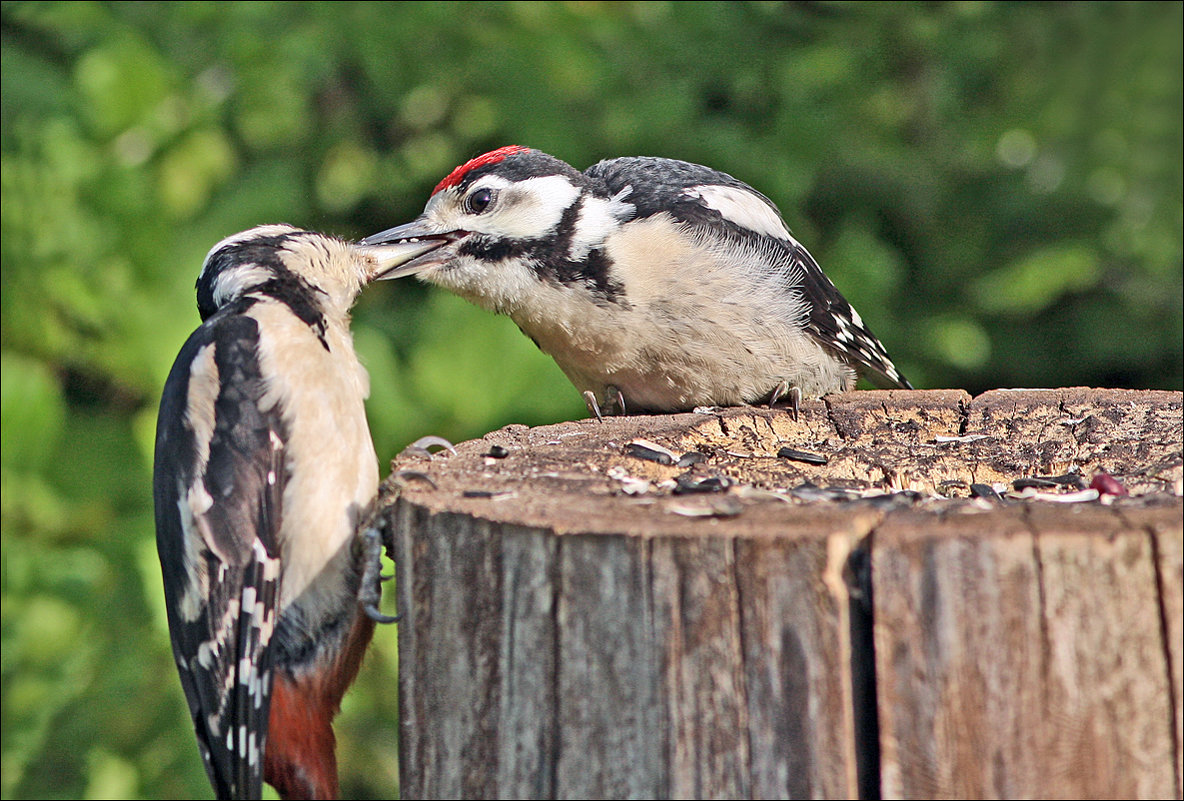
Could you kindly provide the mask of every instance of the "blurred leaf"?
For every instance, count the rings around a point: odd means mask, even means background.
[[[991,342],[988,333],[973,321],[959,318],[940,318],[928,321],[923,340],[933,344],[935,355],[943,357],[946,362],[961,369],[972,370],[980,368],[988,363],[991,355]]]
[[[190,216],[205,206],[215,188],[231,176],[235,168],[236,156],[230,143],[222,130],[207,128],[191,132],[169,150],[160,163],[158,177],[159,193],[165,208],[172,216],[182,218]]]
[[[65,420],[65,405],[58,382],[45,365],[27,357],[5,350],[0,358],[0,449],[5,469],[32,471],[46,467],[55,448]]]
[[[96,48],[85,53],[77,62],[75,77],[88,119],[95,127],[99,136],[111,136],[130,127],[145,118],[165,96],[168,83],[165,68],[156,52],[138,36],[127,33],[112,38]]]
[[[1030,314],[1045,309],[1066,294],[1087,290],[1095,285],[1100,274],[1097,252],[1090,247],[1077,243],[1063,243],[1044,248],[998,271],[986,274],[975,283],[974,290],[982,309],[992,312]]]

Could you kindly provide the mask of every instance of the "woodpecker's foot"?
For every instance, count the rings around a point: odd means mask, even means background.
[[[801,389],[795,386],[791,388],[787,381],[782,380],[774,389],[771,394],[768,406],[772,409],[783,396],[787,399],[787,408],[795,422],[798,420],[801,397]]]
[[[360,582],[358,600],[365,614],[376,622],[385,624],[394,623],[399,620],[399,616],[389,616],[378,611],[382,593],[382,557],[384,542],[388,538],[373,525],[366,527],[361,534],[363,553],[363,570]]]
[[[425,455],[430,457],[432,454],[429,448],[436,447],[446,450],[455,455],[456,451],[453,445],[447,440],[437,436],[429,435],[418,439],[410,444],[400,452],[400,456],[405,455]]]
[[[582,393],[584,399],[590,415],[594,416],[599,421],[603,422],[603,415],[614,415],[624,416],[626,412],[626,404],[624,396],[620,389],[613,385],[606,385],[605,390],[605,400],[602,408],[598,402],[595,394],[589,390]]]

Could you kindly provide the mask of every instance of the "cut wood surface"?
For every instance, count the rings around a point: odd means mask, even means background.
[[[458,446],[456,455],[403,454],[393,466],[400,475],[384,488],[398,571],[402,772],[404,797],[600,798],[957,797],[1180,797],[1181,787],[1182,494],[1184,487],[1182,396],[1177,392],[1065,389],[994,391],[973,399],[961,391],[847,393],[804,404],[797,421],[784,411],[745,407],[678,415],[584,420],[533,429],[514,425]]]

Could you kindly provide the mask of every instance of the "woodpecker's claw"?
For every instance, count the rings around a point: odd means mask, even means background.
[[[801,391],[799,387],[790,387],[787,381],[783,380],[773,389],[768,405],[772,409],[780,398],[787,397],[787,408],[795,422],[798,421],[801,396]]]
[[[626,406],[624,396],[620,389],[611,385],[606,388],[607,397],[611,399],[615,402],[615,413],[620,416],[626,416]]]
[[[380,624],[386,624],[397,623],[402,617],[398,615],[392,616],[381,613],[377,608],[370,604],[364,604],[363,609],[369,618]]]
[[[582,394],[590,414],[596,417],[598,421],[603,422],[603,414],[615,414],[621,416],[626,415],[626,406],[624,396],[620,389],[612,385],[608,385],[605,389],[605,402],[603,413],[595,395],[592,391],[586,390]]]
[[[586,390],[582,394],[589,412],[592,415],[600,422],[603,422],[603,418],[599,404],[596,399],[595,394],[590,390]]]
[[[363,549],[363,569],[358,594],[359,603],[367,616],[376,622],[386,624],[397,622],[400,616],[387,616],[378,610],[382,592],[381,585],[384,578],[381,571],[382,566],[381,561],[385,537],[374,525],[366,527],[361,534]]]
[[[428,448],[437,447],[447,450],[454,455],[457,453],[454,446],[447,440],[441,437],[431,435],[420,438],[408,445],[399,455],[415,454],[432,456]]]

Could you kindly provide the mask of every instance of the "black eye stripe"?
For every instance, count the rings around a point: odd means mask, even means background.
[[[496,197],[496,192],[488,187],[475,190],[464,199],[464,208],[466,212],[473,214],[480,214],[488,210],[493,204]]]

